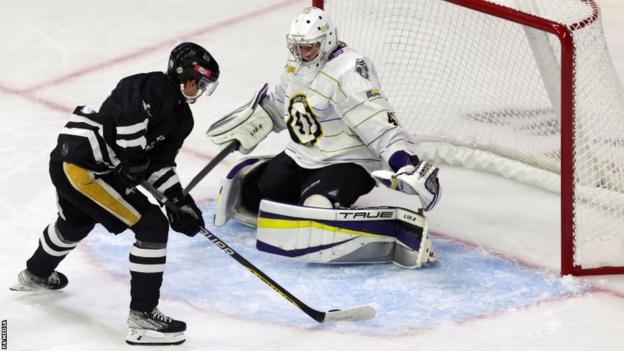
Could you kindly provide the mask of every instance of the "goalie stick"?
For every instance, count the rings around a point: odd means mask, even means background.
[[[327,322],[368,320],[374,318],[376,313],[375,309],[371,306],[362,306],[346,309],[333,309],[325,312],[317,310],[309,306],[297,298],[268,276],[224,242],[204,227],[200,226],[200,231],[205,237],[227,254],[241,264],[257,277],[291,303],[297,307],[319,323]],[[159,201],[173,211],[180,211],[167,197],[146,181],[144,181],[140,184]]]
[[[240,146],[240,142],[235,140],[227,145],[224,149],[219,152],[206,166],[192,179],[183,191],[186,193],[190,192],[206,175],[230,153],[236,151]]]

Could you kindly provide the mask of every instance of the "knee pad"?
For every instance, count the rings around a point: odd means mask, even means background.
[[[303,206],[309,207],[326,208],[334,208],[334,206],[330,200],[326,197],[322,195],[317,194],[313,194],[306,198],[303,203]]]
[[[139,241],[163,243],[166,243],[168,239],[169,224],[167,219],[158,206],[150,205],[142,214],[141,219],[129,229],[132,229],[135,234],[135,238]]]

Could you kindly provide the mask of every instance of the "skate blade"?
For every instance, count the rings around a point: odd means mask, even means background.
[[[17,283],[14,285],[9,287],[10,290],[13,291],[30,291],[43,290],[40,288],[36,288],[28,285],[20,284],[22,283]]]
[[[52,289],[41,286],[35,286],[24,284],[18,282],[14,285],[9,287],[9,290],[13,291],[32,292],[53,292],[61,290],[59,289]]]
[[[182,344],[185,340],[185,336],[184,332],[167,333],[163,333],[151,330],[134,328],[130,328],[126,337],[126,343],[133,345],[177,345]]]

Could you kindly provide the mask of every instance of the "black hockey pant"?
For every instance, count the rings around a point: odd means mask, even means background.
[[[51,274],[67,254],[73,250],[83,238],[87,236],[97,222],[101,224],[109,231],[117,235],[129,227],[135,234],[136,241],[130,249],[129,264],[131,276],[131,299],[130,308],[140,311],[151,311],[158,303],[166,256],[166,247],[169,225],[166,218],[158,206],[151,204],[143,194],[131,187],[118,175],[114,173],[99,175],[71,163],[50,161],[50,175],[57,192],[58,215],[56,221],[45,228],[40,238],[38,247],[27,263],[27,269],[37,276],[46,277]]]
[[[353,163],[339,163],[316,169],[306,169],[301,167],[286,154],[282,152],[262,166],[256,174],[251,174],[245,180],[243,187],[243,206],[257,213],[261,199],[267,199],[284,203],[300,205],[311,195],[323,195],[331,201],[345,207],[351,206],[359,197],[371,191],[375,185],[375,181],[363,167]]]

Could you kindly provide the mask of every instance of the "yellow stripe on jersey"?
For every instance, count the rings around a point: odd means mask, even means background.
[[[109,185],[100,179],[95,179],[93,172],[71,163],[64,162],[63,165],[65,175],[74,188],[126,224],[126,225],[131,226],[137,223],[141,217],[140,213],[131,205],[114,189]]]
[[[329,225],[310,220],[301,220],[277,219],[258,217],[258,228],[275,229],[293,229],[309,227],[313,227],[327,231],[368,237],[384,237],[384,235],[377,234],[361,231],[347,229]]]
[[[307,89],[319,95],[324,98],[333,102],[334,103],[336,103],[332,98],[325,95],[319,91],[314,89],[310,87],[307,88]]]
[[[326,138],[337,137],[343,134],[344,134],[349,137],[353,137],[357,135],[350,130],[341,130],[341,131],[335,134],[323,134],[323,137]],[[332,122],[336,122],[338,120],[329,120],[331,121],[326,121],[320,122],[323,124],[327,124]],[[342,122],[340,121],[340,123],[344,123]]]
[[[339,133],[329,135],[325,134],[322,136],[325,138],[330,138],[337,137],[343,134],[345,134],[345,132],[344,131],[340,131]],[[353,136],[348,134],[347,134],[349,136]]]
[[[382,109],[367,117],[353,127],[356,128],[358,127],[370,119],[383,112],[387,112],[390,110],[386,109]]]
[[[346,111],[342,114],[341,118],[344,118],[347,114],[351,112],[357,108],[365,104],[365,103],[374,101],[378,99],[386,99],[382,96],[375,96],[377,97],[373,97],[359,103],[355,105],[351,108]]]
[[[329,79],[333,81],[337,84],[337,86],[341,92],[345,97],[348,96],[344,90],[343,89],[339,81],[335,78],[329,75],[323,71],[320,71],[320,75],[321,74]]]

